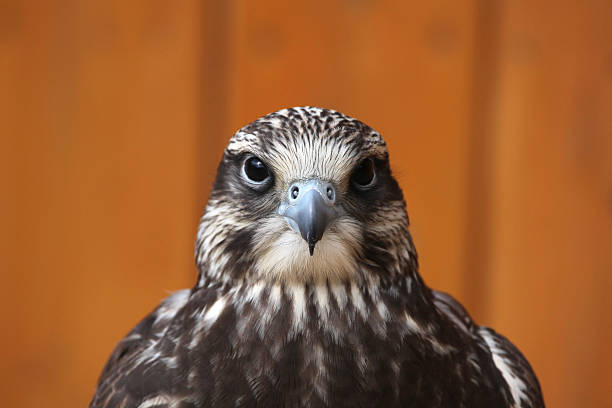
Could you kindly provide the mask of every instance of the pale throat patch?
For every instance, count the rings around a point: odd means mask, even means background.
[[[265,280],[295,282],[331,280],[339,281],[353,278],[357,270],[356,258],[361,250],[359,242],[362,234],[361,228],[358,223],[347,217],[342,217],[335,221],[325,232],[321,240],[316,244],[313,256],[310,256],[307,243],[299,234],[290,228],[288,224],[282,217],[278,216],[266,219],[258,231],[255,240],[256,263],[255,268],[259,277]]]

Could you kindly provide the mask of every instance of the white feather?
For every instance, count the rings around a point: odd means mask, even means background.
[[[513,407],[520,408],[520,401],[524,400],[526,401],[529,399],[525,393],[527,386],[505,361],[503,354],[503,350],[500,349],[495,339],[491,337],[487,331],[482,329],[478,331],[489,347],[492,354],[493,360],[495,365],[501,373],[504,379],[508,385],[515,403],[514,403]]]

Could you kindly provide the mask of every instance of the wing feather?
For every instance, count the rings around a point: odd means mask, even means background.
[[[531,366],[522,354],[508,339],[489,328],[476,325],[463,306],[450,295],[440,291],[432,291],[435,307],[457,326],[470,334],[478,337],[483,340],[488,348],[495,366],[506,382],[514,400],[514,407],[518,408],[537,407],[544,407],[540,385]]]
[[[185,289],[174,293],[163,301],[156,309],[147,316],[118,343],[106,364],[99,378],[96,391],[90,404],[90,408],[96,408],[124,406],[134,406],[138,403],[121,385],[125,383],[125,378],[132,372],[137,356],[161,338],[176,314],[185,304],[189,298],[190,290]]]
[[[519,407],[523,408],[532,407],[544,407],[540,385],[531,366],[519,350],[506,338],[487,327],[480,327],[478,331],[489,347],[492,354],[493,360],[497,368],[501,373],[509,387],[514,400],[514,407]]]

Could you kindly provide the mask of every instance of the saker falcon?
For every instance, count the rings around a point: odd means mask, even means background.
[[[331,110],[307,107],[279,110],[243,127],[232,137],[224,153],[197,235],[195,255],[199,273],[195,287],[172,294],[120,341],[103,370],[90,407],[186,408],[216,407],[544,407],[538,380],[525,358],[506,338],[487,327],[478,326],[452,296],[429,289],[418,273],[417,255],[408,229],[409,223],[402,193],[390,170],[387,147],[381,135],[360,121]]]

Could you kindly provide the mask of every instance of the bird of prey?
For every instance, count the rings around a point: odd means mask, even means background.
[[[194,287],[171,295],[119,342],[103,370],[90,407],[186,408],[215,407],[544,407],[539,383],[527,360],[505,337],[486,327],[476,325],[461,305],[449,295],[428,288],[420,276],[403,195],[391,172],[386,144],[381,135],[364,123],[335,111],[308,106],[274,112],[240,129],[227,144],[197,235],[195,254],[199,275]]]

